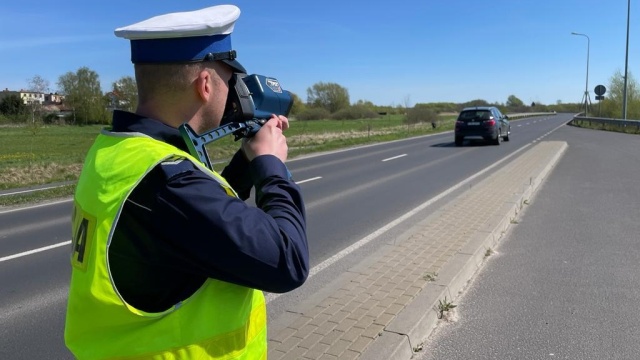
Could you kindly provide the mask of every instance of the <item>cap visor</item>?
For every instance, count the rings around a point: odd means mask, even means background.
[[[235,72],[239,73],[243,73],[245,74],[247,73],[245,68],[236,60],[221,60],[225,63],[233,68]]]

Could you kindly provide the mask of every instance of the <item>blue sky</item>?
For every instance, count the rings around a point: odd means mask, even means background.
[[[587,34],[590,38],[589,91],[594,102],[593,88],[599,84],[607,85],[615,70],[624,71],[627,12],[627,0],[484,0],[338,1],[258,1],[241,0],[233,3],[243,11],[231,38],[239,59],[249,72],[276,77],[284,87],[306,100],[306,89],[318,82],[335,82],[348,89],[351,101],[367,100],[379,105],[411,105],[430,102],[463,102],[475,99],[503,102],[512,94],[529,103],[581,102],[586,82],[587,38],[570,34],[574,32]],[[110,89],[111,83],[123,76],[133,76],[128,41],[114,37],[113,29],[169,12],[188,11],[229,2],[122,0],[100,1],[1,1],[0,9],[0,89],[16,90],[27,87],[27,80],[38,74],[48,80],[54,92],[58,78],[65,73],[86,66],[99,73],[103,90]],[[629,69],[636,79],[640,73],[640,4],[632,0],[629,51]]]

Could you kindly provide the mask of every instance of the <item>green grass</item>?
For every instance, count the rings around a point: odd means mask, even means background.
[[[72,196],[75,190],[75,184],[70,185],[66,185],[50,189],[39,191],[14,195],[0,197],[0,206],[11,206],[29,203],[36,203],[44,201],[68,197]]]
[[[0,140],[3,145],[0,149],[0,169],[9,166],[49,162],[70,163],[82,161],[86,151],[92,143],[102,126],[40,126],[34,132],[33,127],[0,127]]]
[[[67,181],[76,179],[87,151],[100,130],[103,126],[37,126],[26,126],[21,127],[0,127],[0,136],[0,189],[6,189],[62,181]]]
[[[4,126],[0,128],[0,190],[77,180],[87,151],[104,125],[84,126],[45,126],[32,124],[27,126]],[[403,124],[404,115],[392,115],[370,120],[347,120],[291,121],[290,127],[285,133],[289,148],[289,159],[306,154],[393,140],[452,130],[455,122],[455,115],[440,117],[437,129],[432,129],[430,122],[410,125]],[[217,170],[221,170],[239,147],[239,143],[233,140],[233,136],[227,136],[207,146],[209,155]],[[49,197],[70,195],[73,191],[66,188],[42,191],[28,196],[7,196],[0,198],[0,206],[40,200]]]

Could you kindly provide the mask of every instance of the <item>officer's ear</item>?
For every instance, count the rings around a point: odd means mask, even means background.
[[[215,79],[213,77],[211,70],[207,69],[203,69],[198,72],[195,82],[196,93],[203,102],[208,102],[213,95],[213,91]]]

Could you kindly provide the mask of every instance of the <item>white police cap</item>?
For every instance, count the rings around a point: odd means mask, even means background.
[[[237,72],[246,73],[245,69],[236,59],[236,53],[231,46],[231,35],[236,21],[240,14],[240,9],[233,5],[219,5],[194,11],[173,13],[158,16],[127,26],[115,29],[115,35],[122,38],[129,39],[131,43],[131,62],[136,63],[179,63],[203,61],[222,61],[228,64]]]

